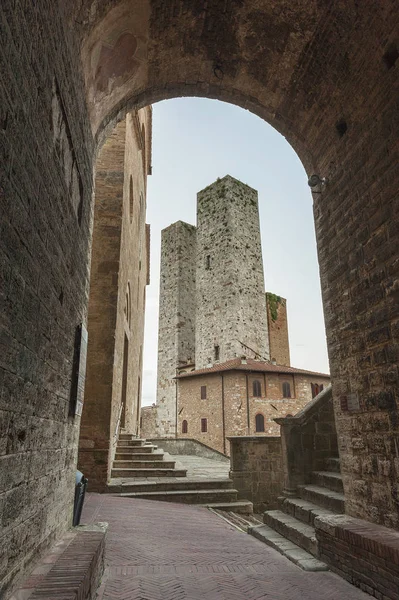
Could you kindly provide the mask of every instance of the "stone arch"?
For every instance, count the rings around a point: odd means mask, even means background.
[[[395,84],[398,17],[394,0],[388,0],[383,7],[372,3],[320,3],[315,0],[305,3],[280,2],[278,11],[270,1],[233,0],[221,10],[219,2],[172,3],[149,0],[139,3],[128,0],[118,2],[86,0],[80,11],[83,68],[92,130],[97,149],[111,127],[130,109],[177,96],[197,96],[222,100],[252,111],[284,135],[296,152],[309,176],[315,174],[327,183],[313,186],[314,213],[327,337],[337,419],[337,425],[348,510],[351,514],[387,523],[385,514],[391,514],[389,524],[399,525],[399,513],[392,500],[399,492],[396,474],[390,478],[384,502],[387,510],[369,506],[368,499],[379,476],[369,478],[369,491],[354,482],[352,457],[359,453],[345,432],[351,415],[341,411],[341,399],[352,393],[359,398],[357,420],[360,436],[369,418],[369,411],[388,411],[390,436],[399,434],[396,415],[396,389],[387,374],[395,363],[398,351],[389,349],[393,339],[389,325],[392,321],[390,273],[393,269],[393,250],[397,234],[389,222],[395,222],[393,186],[396,111],[394,94],[389,92]],[[98,57],[102,36],[114,38],[114,46],[127,43],[126,30],[135,37],[134,57],[123,72],[112,73],[106,93],[96,88],[93,56]],[[379,459],[383,444],[382,435],[377,435],[373,448],[364,451],[365,461],[370,451]],[[380,328],[371,315],[375,310],[388,316]],[[361,332],[357,343],[353,339]]]

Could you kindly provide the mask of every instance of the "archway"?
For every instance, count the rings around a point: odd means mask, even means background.
[[[3,316],[2,321],[1,383],[6,399],[6,453],[1,457],[8,475],[4,489],[8,502],[19,509],[3,535],[20,541],[7,554],[10,558],[1,577],[7,587],[37,552],[69,525],[80,416],[69,416],[68,406],[76,325],[87,320],[87,307],[92,210],[93,164],[102,140],[129,109],[179,95],[213,97],[238,104],[261,116],[287,137],[308,171],[328,180],[316,196],[314,208],[325,315],[348,513],[397,528],[399,522],[397,476],[398,399],[397,202],[397,45],[398,17],[396,2],[281,2],[242,0],[204,2],[164,0],[113,2],[109,0],[60,3],[17,3],[6,0],[0,6],[6,52],[1,53],[0,153],[2,225],[0,238]],[[115,71],[114,50],[131,58]],[[52,481],[52,495],[35,493],[48,487]],[[39,484],[46,466],[46,486]],[[29,531],[30,545],[24,544]]]

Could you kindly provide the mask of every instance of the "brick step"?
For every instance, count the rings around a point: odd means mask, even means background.
[[[266,525],[259,525],[248,528],[248,533],[277,551],[299,567],[306,571],[327,571],[328,567],[325,563],[321,562],[305,550],[292,542],[288,541],[285,537]]]
[[[141,481],[125,483],[120,483],[110,480],[107,491],[111,493],[149,492],[201,490],[212,489],[232,489],[233,485],[232,480],[228,479],[219,480],[213,479],[206,480],[202,479],[198,480],[193,480],[183,479],[177,480],[173,478],[169,481],[165,477],[163,481],[152,481],[149,477],[149,481],[141,482]]]
[[[164,453],[157,452],[151,453],[148,452],[144,453],[142,452],[138,453],[126,453],[121,451],[115,454],[115,461],[143,460],[147,461],[156,462],[162,461],[164,457]]]
[[[345,498],[343,494],[315,485],[298,486],[299,495],[302,499],[307,500],[324,508],[326,508],[336,514],[343,514],[345,511]]]
[[[114,460],[113,469],[135,469],[139,468],[146,469],[157,469],[161,468],[168,469],[175,469],[175,461],[166,461],[162,460],[158,461],[150,460]]]
[[[312,526],[299,521],[294,517],[278,510],[266,511],[263,516],[264,523],[288,540],[302,548],[312,555],[317,557],[317,543],[315,535],[315,530]]]
[[[278,502],[280,510],[285,513],[294,517],[304,523],[313,526],[315,518],[319,516],[327,516],[335,514],[329,510],[321,507],[315,504],[300,498],[295,498],[279,497]]]
[[[340,473],[341,469],[340,468],[340,461],[339,457],[331,457],[325,460],[325,466],[327,471],[333,471],[337,473]]]
[[[136,478],[140,477],[144,478],[151,477],[186,477],[187,471],[186,469],[162,468],[145,468],[125,469],[112,469],[111,474],[111,478]]]
[[[117,447],[124,447],[143,446],[146,442],[146,440],[142,439],[129,439],[125,440],[119,438],[118,440]]]
[[[121,496],[126,497],[139,499],[154,500],[164,502],[172,502],[190,504],[200,504],[219,503],[228,504],[237,500],[237,490],[233,489],[211,489],[207,490],[196,490],[166,491],[146,492],[122,493]]]
[[[312,473],[312,483],[321,487],[324,487],[333,491],[340,493],[344,491],[342,478],[341,474],[333,471],[318,471]]]
[[[248,515],[253,514],[253,506],[252,502],[245,500],[238,500],[236,501],[227,503],[221,502],[213,503],[215,502],[199,505],[206,508],[210,508],[216,510],[231,512]]]
[[[116,450],[117,453],[124,453],[135,454],[146,453],[150,454],[156,450],[158,446],[150,445],[149,445],[145,444],[147,445],[137,446],[121,446],[117,445]]]

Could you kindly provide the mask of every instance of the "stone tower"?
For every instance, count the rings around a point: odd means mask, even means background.
[[[268,324],[270,351],[270,357],[271,361],[279,365],[290,366],[290,354],[288,330],[287,307],[287,303],[286,299],[267,291],[266,298]]]
[[[175,435],[176,413],[176,385],[175,381],[176,369],[190,363],[194,363],[195,351],[195,266],[196,227],[180,221],[171,225],[162,231],[160,297],[158,345],[158,359],[156,436],[161,437],[170,437]]]
[[[197,200],[197,247],[196,270],[196,322],[195,369],[206,368],[210,363],[221,362],[243,355],[254,358],[269,359],[268,328],[258,207],[258,198],[257,191],[228,175],[198,193]]]

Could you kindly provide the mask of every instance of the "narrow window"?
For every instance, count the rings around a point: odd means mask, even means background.
[[[253,397],[261,397],[261,384],[259,380],[254,380],[253,383]]]
[[[290,383],[288,382],[283,382],[282,388],[283,394],[283,398],[291,398],[291,394]]]
[[[264,416],[261,414],[257,414],[255,417],[255,426],[256,432],[263,432],[265,431],[264,420]]]
[[[129,196],[130,217],[130,221],[132,224],[133,216],[134,194],[133,191],[133,179],[131,175],[130,177]]]
[[[207,432],[207,419],[205,418],[201,418],[201,432]]]
[[[207,392],[205,384],[204,386],[201,386],[201,399],[206,399],[207,397]]]
[[[210,255],[207,255],[206,258],[205,266],[206,270],[210,270],[211,264],[211,259]]]
[[[319,394],[322,389],[322,386],[317,385],[319,384],[313,384],[312,382],[311,386],[312,390],[312,398],[314,398]]]
[[[188,432],[188,425],[187,420],[183,420],[182,425],[182,432],[183,434],[187,434]]]
[[[219,361],[220,357],[220,349],[219,345],[215,345],[214,348],[215,361]]]
[[[323,392],[324,387],[323,383],[322,385],[321,383],[319,386],[319,394],[322,390]]]

